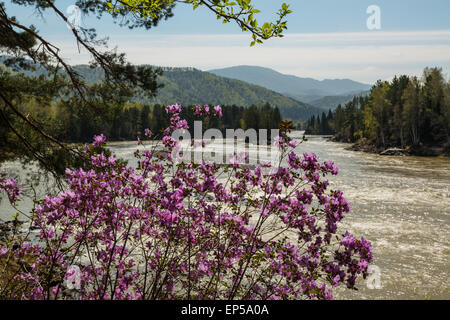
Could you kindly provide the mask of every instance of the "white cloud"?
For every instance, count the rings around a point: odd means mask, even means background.
[[[450,30],[436,30],[432,31],[335,33],[309,34],[287,34],[284,38],[270,40],[258,47],[249,47],[249,35],[166,35],[138,34],[127,36],[111,36],[110,46],[118,46],[119,51],[126,52],[130,61],[137,64],[147,64],[167,66],[192,66],[203,70],[244,64],[266,66],[285,73],[320,79],[327,78],[349,78],[360,81],[371,83],[379,79],[387,79],[397,74],[420,74],[422,69],[427,66],[442,66],[446,72],[450,67]],[[86,54],[79,54],[75,43],[64,42],[60,45],[71,63],[85,63],[89,59]]]

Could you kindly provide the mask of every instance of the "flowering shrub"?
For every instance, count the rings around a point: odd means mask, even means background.
[[[21,193],[21,189],[20,185],[18,185],[16,180],[13,178],[9,178],[7,179],[1,176],[0,177],[0,190],[4,190],[7,194],[10,202],[15,203],[19,198]]]
[[[322,178],[329,174],[336,175],[339,171],[332,162],[319,163],[315,154],[296,155],[293,151],[297,143],[276,139],[283,156],[278,164],[264,163],[252,168],[244,166],[237,160],[225,167],[212,163],[177,162],[172,155],[178,144],[170,135],[176,129],[187,129],[187,123],[179,117],[181,106],[173,105],[165,109],[171,116],[170,127],[166,129],[163,140],[164,152],[155,150],[136,151],[137,169],[92,151],[106,142],[103,135],[95,137],[94,144],[84,151],[91,157],[93,169],[66,170],[68,188],[55,197],[46,196],[33,212],[32,225],[40,230],[38,241],[27,240],[18,245],[1,248],[0,258],[9,257],[18,261],[27,257],[28,265],[13,276],[26,284],[21,295],[0,287],[0,292],[10,292],[8,298],[25,299],[69,299],[77,296],[82,299],[301,299],[305,298],[332,299],[332,288],[341,285],[353,288],[358,275],[365,276],[372,257],[370,243],[363,238],[357,239],[347,232],[343,236],[337,233],[338,224],[351,209],[340,190],[328,190],[328,181]],[[208,114],[221,116],[220,107],[197,106],[194,110],[196,115]],[[0,188],[7,191],[11,200],[17,198],[17,188],[8,180],[0,180]],[[74,276],[80,285],[73,286]]]

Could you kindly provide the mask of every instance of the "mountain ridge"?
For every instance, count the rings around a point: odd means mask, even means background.
[[[209,72],[221,76],[239,80],[262,86],[274,91],[284,94],[299,95],[318,95],[323,96],[344,95],[359,91],[364,91],[370,89],[371,85],[359,82],[349,79],[328,79],[318,80],[311,78],[304,78],[293,75],[284,74],[270,68],[256,66],[243,65],[217,69],[206,70]]]

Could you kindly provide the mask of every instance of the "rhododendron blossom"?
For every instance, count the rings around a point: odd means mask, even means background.
[[[10,202],[15,203],[19,198],[21,194],[21,187],[14,178],[5,178],[0,175],[0,190],[4,190],[7,194]]]
[[[95,146],[99,146],[103,145],[106,141],[106,137],[102,134],[94,136],[94,140],[93,145]]]
[[[340,190],[328,190],[328,181],[322,178],[329,174],[337,174],[338,170],[332,162],[320,163],[314,154],[296,155],[280,137],[277,141],[283,155],[278,163],[261,163],[253,167],[239,165],[248,155],[234,155],[228,165],[220,166],[211,162],[177,162],[171,155],[180,144],[169,134],[180,128],[187,128],[187,123],[179,117],[181,106],[173,105],[166,108],[171,117],[170,126],[166,130],[160,149],[134,152],[138,162],[135,169],[90,148],[86,149],[91,158],[91,169],[66,170],[67,188],[56,196],[47,196],[36,206],[31,223],[38,231],[38,241],[26,240],[16,247],[0,248],[0,254],[19,260],[26,257],[30,267],[13,276],[26,284],[20,296],[10,295],[10,299],[71,299],[75,293],[82,299],[333,299],[332,289],[341,285],[354,288],[358,276],[365,276],[372,256],[370,243],[347,232],[343,234],[337,232],[339,223],[351,209]],[[0,188],[6,191],[12,201],[18,197],[17,184],[0,179]],[[68,290],[65,284],[73,275],[71,266],[79,268],[80,289]],[[209,108],[197,106],[193,108],[195,114],[209,114]],[[94,145],[102,145],[106,138],[102,135],[94,137]],[[212,116],[221,116],[221,110],[215,107]],[[289,143],[289,147],[294,148],[297,144]]]
[[[223,116],[222,109],[219,105],[218,105],[214,107],[214,112],[217,117],[221,118]]]

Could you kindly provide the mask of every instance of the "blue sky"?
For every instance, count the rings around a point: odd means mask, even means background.
[[[104,17],[100,21],[93,17],[82,16],[82,26],[96,28],[101,36],[110,36],[110,46],[117,46],[119,51],[126,52],[131,62],[170,66],[192,66],[203,70],[245,64],[266,66],[284,73],[320,79],[329,78],[349,78],[371,84],[378,79],[388,79],[397,74],[419,75],[425,66],[441,66],[447,74],[450,69],[450,0],[444,0],[308,0],[284,0],[291,5],[293,12],[288,19],[288,30],[285,38],[269,40],[260,46],[249,48],[250,35],[242,32],[235,24],[222,25],[205,7],[193,11],[189,5],[179,4],[175,9],[175,16],[151,30],[131,30],[114,25],[110,18]],[[58,20],[54,14],[44,13],[44,19],[36,18],[31,8],[27,10],[7,3],[7,10],[22,22],[33,23],[41,32],[60,47],[65,58],[71,63],[86,63],[89,58],[85,52],[78,53],[76,45],[64,23]],[[260,22],[271,20],[283,1],[273,0],[252,0],[261,12],[258,18]],[[381,15],[381,30],[368,30],[366,23],[369,16],[365,11],[369,5],[378,5]],[[64,11],[75,1],[61,0],[56,3]]]

